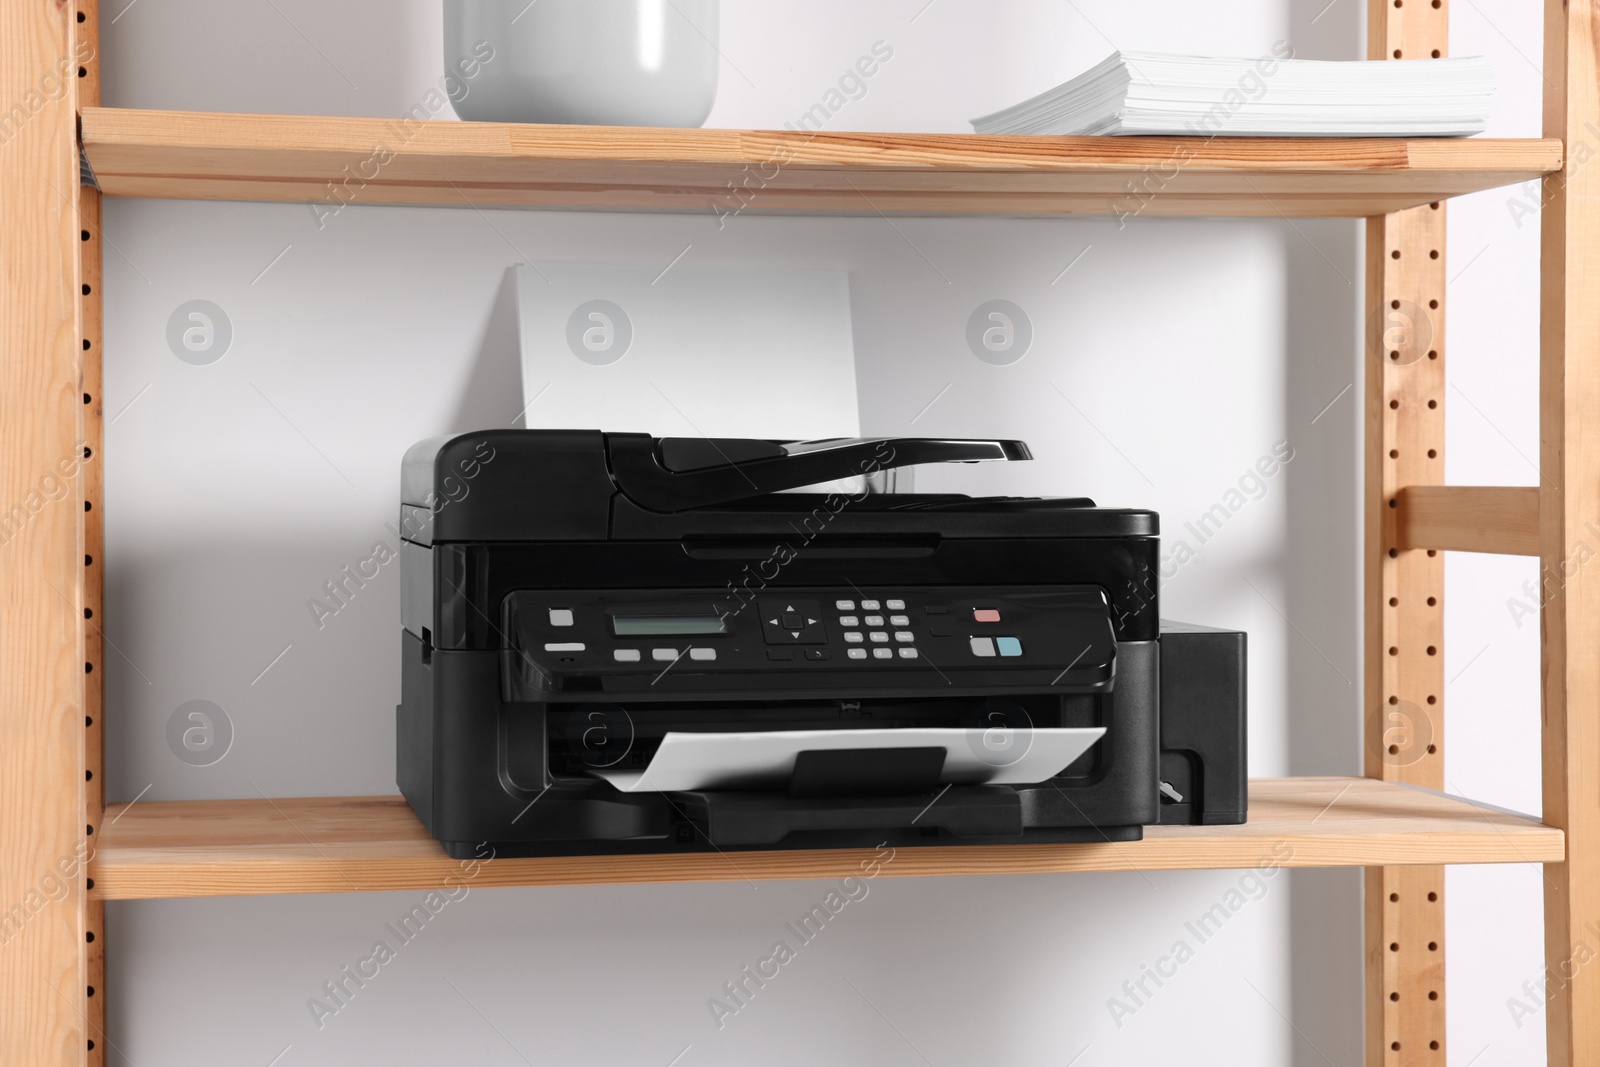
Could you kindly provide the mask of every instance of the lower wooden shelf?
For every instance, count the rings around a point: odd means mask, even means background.
[[[863,861],[876,856],[881,875],[933,876],[1256,867],[1318,867],[1563,861],[1564,833],[1521,815],[1428,791],[1366,778],[1289,778],[1252,781],[1250,822],[1242,826],[1148,828],[1142,842],[900,848],[888,862],[871,850],[779,851],[457,861],[446,856],[399,797],[146,802],[108,807],[90,866],[91,898],[138,899],[427,889],[449,884],[485,887],[825,878],[861,873]]]

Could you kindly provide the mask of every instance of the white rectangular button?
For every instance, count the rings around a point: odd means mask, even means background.
[[[864,600],[860,602],[862,610],[867,611],[872,611],[879,610],[881,604],[876,600]]]
[[[586,647],[584,643],[580,642],[566,642],[562,643],[545,643],[544,650],[548,652],[579,652],[584,651]]]
[[[670,661],[675,661],[678,657],[678,653],[676,649],[670,648],[656,648],[652,650],[652,659],[659,662]]]
[[[884,618],[880,615],[869,615],[864,618],[864,625],[868,627],[882,627],[884,624]]]
[[[855,660],[863,660],[867,658],[867,651],[863,648],[852,648],[847,651],[848,658]]]
[[[918,649],[908,647],[898,649],[899,656],[903,659],[914,659],[918,658]]]
[[[859,632],[852,631],[844,633],[844,639],[846,643],[853,644],[858,644],[863,643],[864,639],[863,635]]]
[[[616,662],[623,663],[635,663],[640,661],[641,655],[639,649],[614,649],[613,655]]]
[[[903,611],[905,608],[905,601],[897,599],[891,599],[884,602],[887,610],[896,611]]]
[[[985,637],[975,637],[970,639],[970,647],[973,654],[978,657],[988,658],[996,656],[995,646],[991,638]]]
[[[855,603],[851,600],[836,600],[836,609],[842,612],[847,612],[855,609]]]
[[[838,621],[840,626],[853,628],[860,625],[859,617],[855,616],[841,616]]]
[[[891,659],[893,656],[893,650],[886,648],[878,648],[873,650],[874,659]]]
[[[909,631],[898,631],[894,634],[896,642],[909,643],[914,641],[914,634]]]
[[[717,653],[714,648],[706,648],[696,647],[691,649],[689,653],[691,660],[698,661],[712,661],[716,659]]]
[[[894,615],[889,618],[890,625],[897,627],[906,627],[910,625],[908,615]]]
[[[873,643],[888,643],[889,637],[886,632],[872,632],[870,635],[870,641]]]
[[[548,613],[549,623],[553,627],[570,627],[574,625],[574,615],[570,609],[550,609]]]

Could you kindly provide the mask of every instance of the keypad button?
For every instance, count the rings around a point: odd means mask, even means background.
[[[641,661],[641,655],[639,649],[614,649],[613,656],[615,661],[621,663],[636,663]]]
[[[914,634],[909,631],[898,631],[893,635],[896,641],[902,643],[910,643],[914,641]]]
[[[898,649],[898,655],[903,659],[915,659],[919,657],[918,649],[907,647]]]
[[[701,648],[697,647],[690,649],[689,654],[691,660],[698,661],[714,661],[717,657],[717,651],[713,648]]]
[[[867,611],[873,611],[881,609],[879,600],[864,600],[860,602],[862,610]]]
[[[997,637],[994,642],[1001,657],[1019,657],[1023,654],[1020,640],[1014,637]]]
[[[822,618],[822,610],[818,602],[813,600],[769,597],[759,600],[761,628],[765,643],[772,645],[827,645],[828,637]]]
[[[836,600],[836,609],[842,612],[854,611],[855,605],[853,600]]]
[[[865,660],[867,657],[867,650],[863,648],[853,648],[846,651],[848,658],[854,660]]]
[[[585,651],[586,645],[581,642],[562,642],[560,643],[547,643],[543,646],[546,652],[580,652]]]
[[[659,662],[666,662],[675,661],[678,657],[678,653],[676,649],[672,648],[654,648],[652,651],[652,659]]]
[[[906,607],[904,600],[895,599],[885,600],[885,605],[888,610],[895,611],[903,611]]]
[[[975,637],[970,639],[970,647],[974,656],[985,658],[993,658],[996,654],[993,639],[986,637]]]
[[[893,655],[893,650],[886,648],[873,649],[873,654],[874,658],[882,660],[892,659]]]
[[[870,633],[870,639],[872,643],[887,643],[889,640],[889,635],[885,632],[879,631]]]
[[[550,627],[570,627],[574,625],[574,615],[570,609],[550,609],[548,613]]]
[[[864,625],[868,627],[882,627],[885,623],[884,617],[880,615],[869,615],[864,617]]]
[[[993,623],[997,623],[1001,621],[1001,616],[999,611],[995,609],[974,609],[973,615],[975,622],[988,624]]]
[[[856,616],[841,616],[838,621],[839,626],[853,628],[860,625],[860,619]]]
[[[864,637],[862,633],[853,631],[844,633],[844,639],[846,643],[853,644],[859,644],[864,642]]]
[[[890,625],[897,627],[906,627],[910,625],[909,615],[892,615],[889,620]]]

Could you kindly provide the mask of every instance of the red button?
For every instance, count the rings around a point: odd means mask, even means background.
[[[993,609],[974,609],[974,618],[977,623],[999,623],[1001,619],[1000,611]]]

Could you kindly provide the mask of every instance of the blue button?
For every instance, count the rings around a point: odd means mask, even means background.
[[[1023,654],[1020,641],[1013,637],[998,637],[994,639],[1000,657],[1019,657]]]

